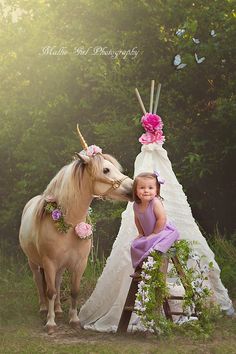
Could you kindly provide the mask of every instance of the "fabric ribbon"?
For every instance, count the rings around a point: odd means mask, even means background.
[[[154,174],[156,175],[157,180],[159,184],[164,184],[165,182],[165,181],[156,170],[154,170]]]

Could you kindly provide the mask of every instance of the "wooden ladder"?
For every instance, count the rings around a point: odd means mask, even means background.
[[[123,310],[121,316],[118,326],[117,332],[122,333],[126,332],[129,324],[132,313],[134,310],[134,306],[137,290],[138,292],[138,285],[141,280],[141,275],[137,278],[133,278],[131,283]],[[166,280],[167,276],[167,271],[170,258],[173,264],[185,290],[191,288],[191,284],[189,284],[186,278],[184,271],[178,258],[175,254],[169,257],[164,253],[162,264],[160,271],[164,273]],[[170,296],[164,300],[163,304],[163,308],[166,318],[173,322],[173,315],[187,315],[186,313],[177,311],[171,311],[168,299],[169,300],[183,300],[183,296]],[[141,273],[139,266],[135,271],[136,272]],[[198,317],[196,313],[192,313],[191,316],[194,317]]]

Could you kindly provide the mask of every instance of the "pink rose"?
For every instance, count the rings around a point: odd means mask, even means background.
[[[141,122],[143,127],[147,132],[154,133],[157,131],[162,129],[163,127],[163,123],[161,117],[155,114],[150,113],[146,113],[141,119]]]
[[[163,135],[163,131],[161,130],[159,130],[155,132],[154,137],[155,135],[155,141],[153,141],[159,144],[163,144],[165,140],[165,136]]]
[[[95,145],[92,145],[88,147],[86,151],[86,155],[90,157],[91,157],[99,153],[102,153],[102,149],[99,147]]]
[[[147,145],[152,143],[156,143],[163,144],[165,140],[165,136],[164,138],[162,131],[158,131],[154,134],[149,132],[144,133],[139,139],[139,142],[144,145]]]
[[[89,224],[84,222],[82,222],[78,224],[75,227],[75,231],[78,236],[82,239],[84,239],[92,235],[92,225]]]
[[[154,141],[155,135],[151,133],[147,132],[147,133],[142,134],[140,138],[139,137],[139,142],[142,144],[146,144],[144,145],[154,143]]]
[[[52,202],[50,203],[56,202],[56,198],[52,195],[49,195],[45,197],[46,202]]]

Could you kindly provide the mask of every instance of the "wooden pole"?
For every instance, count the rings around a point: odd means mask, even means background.
[[[135,92],[139,102],[142,110],[145,115],[147,113],[143,103],[141,97],[137,88],[135,88]]]
[[[156,114],[159,101],[160,93],[161,89],[161,85],[159,82],[158,86],[155,100],[154,109],[153,113]]]
[[[153,80],[151,80],[151,84],[150,99],[150,103],[149,112],[152,113],[153,113],[153,105],[154,91],[155,81]]]

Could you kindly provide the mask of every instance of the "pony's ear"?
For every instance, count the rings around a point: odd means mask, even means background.
[[[76,152],[75,154],[75,158],[79,159],[83,162],[81,163],[87,164],[89,162],[90,158],[88,156],[84,155],[82,155]]]

